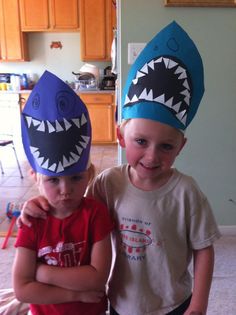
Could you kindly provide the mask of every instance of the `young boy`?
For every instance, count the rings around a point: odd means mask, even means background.
[[[13,270],[13,283],[16,296],[19,301],[30,303],[31,314],[75,314],[82,315],[89,314],[100,315],[105,314],[107,307],[107,300],[104,292],[111,265],[111,252],[110,233],[112,226],[107,209],[104,205],[92,199],[84,197],[87,186],[94,173],[93,166],[90,162],[91,128],[88,112],[80,98],[62,81],[54,75],[46,71],[42,76],[32,92],[23,112],[22,123],[23,142],[26,155],[33,169],[40,193],[47,201],[50,207],[46,220],[32,220],[32,228],[23,225],[19,230],[16,242],[16,255]],[[45,277],[44,270],[44,264],[58,273],[58,283],[46,284],[51,275]],[[62,268],[67,268],[67,274],[62,273]]]
[[[116,222],[116,229],[113,233],[114,248],[116,256],[110,280],[108,293],[111,306],[110,315],[142,315],[146,314],[159,315],[206,315],[208,299],[212,278],[214,259],[213,243],[220,235],[210,205],[193,178],[183,174],[173,167],[174,162],[186,143],[185,130],[195,115],[204,92],[203,67],[201,58],[195,45],[186,32],[174,21],[153,38],[144,49],[131,68],[124,91],[122,112],[123,120],[117,131],[119,142],[126,152],[127,164],[111,168],[98,175],[86,193],[106,203]],[[24,215],[25,222],[27,222],[26,214],[46,216],[39,209],[39,205],[46,210],[46,204],[42,198],[30,202],[25,206]],[[188,267],[193,256],[194,282],[193,287]]]

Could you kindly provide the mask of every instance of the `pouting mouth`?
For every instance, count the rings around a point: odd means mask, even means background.
[[[27,115],[24,115],[30,144],[30,150],[37,163],[41,168],[54,172],[59,173],[78,162],[90,141],[90,136],[87,136],[88,132],[88,128],[87,119],[83,113],[82,116],[71,119],[66,119],[53,121],[36,119]]]
[[[186,121],[189,110],[189,106],[190,104],[192,91],[190,78],[184,65],[178,60],[172,57],[164,56],[152,60],[144,65],[140,70],[138,70],[134,79],[125,98],[125,102],[124,106],[133,106],[135,103],[145,101],[156,102],[163,105],[171,111],[182,124],[186,125]]]

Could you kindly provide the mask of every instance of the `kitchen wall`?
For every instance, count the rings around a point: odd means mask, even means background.
[[[181,24],[195,41],[202,56],[205,68],[205,85],[206,91],[197,115],[187,131],[188,142],[183,152],[176,162],[178,169],[193,176],[197,181],[211,203],[218,223],[222,225],[236,225],[236,142],[235,138],[236,130],[236,8],[176,8],[164,7],[162,0],[121,0],[119,10],[120,35],[119,44],[121,49],[120,58],[121,87],[123,87],[129,67],[127,60],[127,50],[128,42],[147,42],[166,25],[174,20]],[[122,152],[120,160],[125,161],[125,156]]]
[[[46,69],[54,73],[64,80],[73,81],[74,79],[72,71],[77,72],[85,62],[81,61],[80,56],[80,35],[79,31],[74,33],[28,33],[28,43],[30,58],[30,62],[20,62],[14,63],[10,62],[6,63],[7,62],[0,63],[0,72],[21,73],[35,73],[39,78]],[[50,46],[52,41],[60,41],[62,45],[62,49],[51,49]],[[103,69],[111,63],[105,62],[89,62]]]

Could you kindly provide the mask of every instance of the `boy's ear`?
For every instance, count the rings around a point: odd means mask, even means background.
[[[120,129],[120,126],[117,126],[116,130],[117,132],[117,138],[119,143],[122,148],[126,147],[125,146],[125,142],[124,137]]]
[[[33,179],[36,183],[37,180],[37,175],[35,171],[31,168],[29,170],[29,174]]]
[[[182,150],[184,147],[187,141],[187,137],[186,139],[184,136],[182,144],[177,155],[179,155]]]

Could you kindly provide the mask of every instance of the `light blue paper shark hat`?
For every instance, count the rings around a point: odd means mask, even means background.
[[[158,121],[184,131],[191,122],[196,113],[204,92],[204,77],[202,59],[194,43],[188,35],[176,22],[172,22],[157,34],[144,48],[130,69],[126,83],[123,91],[122,104],[122,119],[137,118],[144,118]]]
[[[23,144],[26,155],[31,166],[36,172],[49,176],[54,176],[71,175],[85,171],[89,163],[89,159],[91,142],[91,125],[88,111],[85,105],[76,93],[65,83],[52,73],[45,71],[32,91],[23,110],[21,123]]]

